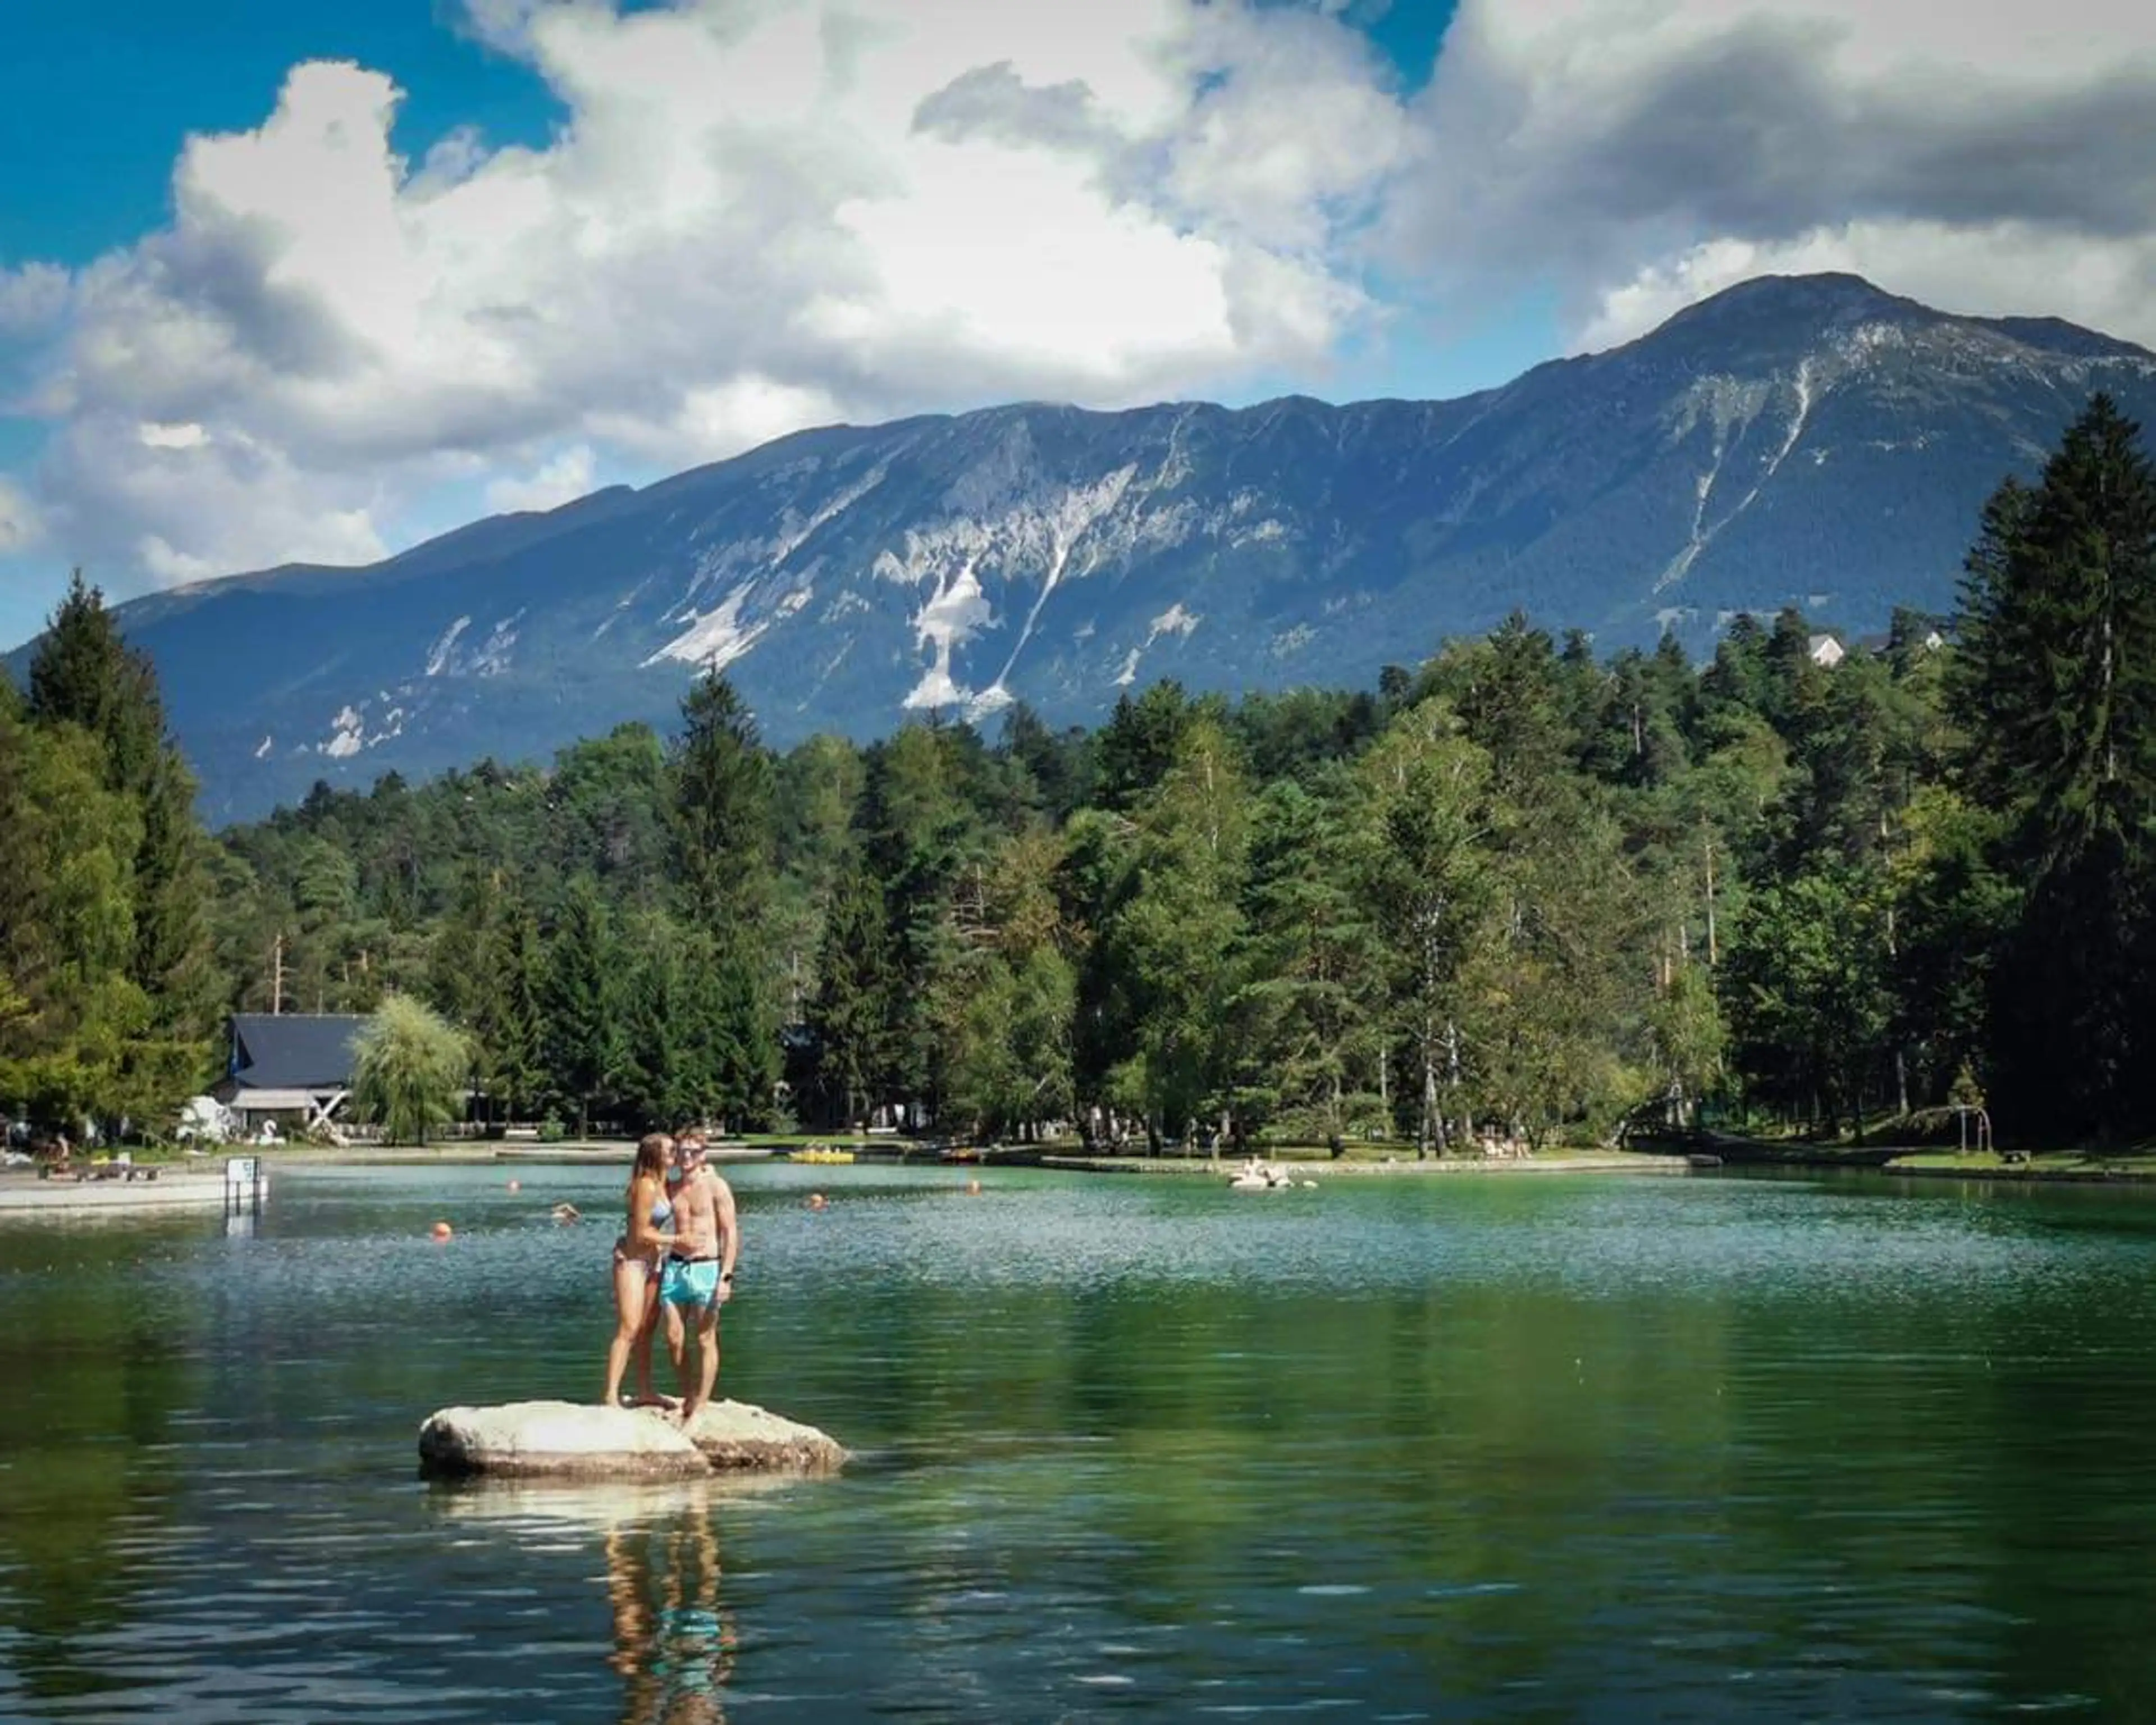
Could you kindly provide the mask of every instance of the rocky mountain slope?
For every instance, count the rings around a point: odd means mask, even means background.
[[[1383,663],[1419,660],[1447,634],[1483,630],[1518,606],[1549,627],[1585,627],[1604,645],[1650,641],[1666,628],[1701,649],[1732,614],[1792,603],[1851,629],[1878,625],[1895,603],[1947,608],[1981,501],[2006,471],[2029,471],[2094,389],[2108,389],[2144,422],[2156,413],[2156,356],[2058,321],[1949,317],[1846,276],[1758,280],[1694,306],[1625,347],[1540,366],[1505,388],[1449,402],[1281,400],[1235,411],[1197,403],[1105,413],[1040,404],[803,433],[636,491],[617,487],[552,512],[485,520],[365,570],[290,567],[162,593],[123,608],[126,631],[154,656],[213,819],[255,814],[322,779],[361,783],[393,767],[410,776],[487,756],[526,759],[629,717],[665,721],[698,666],[724,665],[780,744],[822,728],[872,736],[925,709],[983,720],[1021,699],[1055,721],[1096,719],[1125,689],[1168,675],[1201,689],[1371,682]]]

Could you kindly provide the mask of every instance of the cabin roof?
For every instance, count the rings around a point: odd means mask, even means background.
[[[352,1081],[356,1041],[368,1020],[357,1014],[233,1014],[228,1076],[239,1091],[300,1090],[348,1086]]]

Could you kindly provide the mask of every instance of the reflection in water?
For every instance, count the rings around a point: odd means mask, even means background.
[[[173,1469],[168,1442],[174,1410],[195,1393],[197,1374],[188,1361],[195,1314],[169,1310],[143,1294],[158,1255],[190,1235],[187,1221],[139,1217],[13,1232],[8,1244],[32,1240],[50,1291],[33,1306],[0,1307],[0,1614],[21,1636],[8,1660],[30,1696],[54,1699],[100,1694],[114,1686],[90,1650],[98,1636],[126,1622],[148,1581],[129,1556],[170,1517]],[[115,1267],[116,1248],[127,1249],[132,1262]],[[0,1283],[39,1285],[20,1276],[0,1277]]]
[[[605,1559],[605,1588],[612,1618],[612,1650],[607,1662],[622,1681],[622,1725],[715,1725],[724,1719],[723,1691],[732,1676],[739,1645],[735,1614],[722,1603],[721,1547],[714,1514],[726,1503],[787,1491],[799,1484],[784,1476],[741,1473],[685,1481],[605,1482],[497,1480],[442,1483],[432,1495],[438,1512],[453,1520],[505,1524],[531,1545],[552,1544],[564,1530],[572,1530],[578,1543],[596,1535]]]
[[[716,1725],[724,1718],[722,1694],[732,1671],[738,1640],[732,1616],[721,1606],[720,1546],[706,1507],[700,1502],[662,1524],[611,1528],[605,1536],[608,1594],[613,1610],[614,1648],[609,1662],[623,1680],[622,1725]]]

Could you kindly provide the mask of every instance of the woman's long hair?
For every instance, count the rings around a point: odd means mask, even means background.
[[[662,1183],[673,1152],[674,1140],[665,1133],[654,1132],[645,1136],[639,1142],[630,1183],[632,1189],[636,1179],[646,1176]]]

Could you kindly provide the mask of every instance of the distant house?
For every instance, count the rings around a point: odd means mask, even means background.
[[[1831,670],[1840,663],[1847,655],[1840,639],[1831,634],[1814,634],[1808,638],[1807,653],[1812,662],[1823,668]]]
[[[271,1117],[297,1116],[301,1130],[333,1120],[351,1091],[357,1040],[368,1020],[359,1015],[240,1014],[231,1016],[229,1055],[226,1076],[211,1092],[239,1117],[243,1129],[250,1131]]]
[[[1948,644],[1947,636],[1939,626],[1926,624],[1903,635],[1887,630],[1858,636],[1856,644],[1858,651],[1875,659],[1889,659],[1898,650],[1908,656],[1938,651]]]

